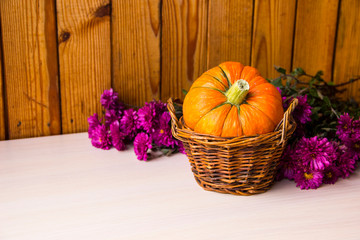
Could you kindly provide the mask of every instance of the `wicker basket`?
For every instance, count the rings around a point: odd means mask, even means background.
[[[274,132],[255,136],[246,136],[230,138],[219,137],[197,133],[188,128],[185,124],[182,118],[177,119],[174,106],[172,99],[168,99],[168,107],[172,120],[172,133],[175,138],[183,142],[187,156],[192,167],[192,171],[197,182],[203,189],[213,191],[238,195],[251,195],[267,191],[273,184],[280,158],[288,140],[296,128],[296,124],[291,115],[298,102],[295,98],[284,114],[283,118],[276,128]]]

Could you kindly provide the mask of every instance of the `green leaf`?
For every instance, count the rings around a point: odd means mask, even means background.
[[[286,70],[283,68],[279,67],[275,67],[276,71],[280,73],[285,75],[286,74]]]
[[[315,78],[318,78],[324,74],[322,70],[321,70],[317,72],[315,76]]]
[[[282,80],[281,78],[276,78],[278,79],[273,79],[275,80],[271,81],[271,84],[275,86],[276,87],[283,87]]]
[[[323,99],[326,104],[331,107],[331,103],[330,99],[326,96],[325,95]]]
[[[187,95],[188,91],[184,89],[182,89],[182,93],[184,94],[185,97]]]
[[[292,73],[292,74],[297,76],[301,76],[305,74],[305,71],[301,68],[295,68]]]
[[[317,92],[315,88],[311,88],[309,89],[309,93],[312,97],[316,97],[314,98],[318,97],[318,96]]]
[[[322,108],[318,106],[313,108],[312,108],[311,112],[312,110],[312,114],[314,114],[318,113],[321,109]]]

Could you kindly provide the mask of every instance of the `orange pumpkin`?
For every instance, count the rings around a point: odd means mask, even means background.
[[[209,70],[201,75],[192,85],[184,100],[183,109],[183,117],[186,125],[196,132],[210,135],[226,137],[246,136],[260,134],[264,134],[273,131],[282,118],[284,113],[281,96],[278,90],[261,76],[259,72],[255,67],[245,66],[237,62],[226,62]]]

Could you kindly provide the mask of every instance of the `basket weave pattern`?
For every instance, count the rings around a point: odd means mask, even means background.
[[[283,118],[276,128],[274,132],[255,136],[245,136],[230,138],[219,137],[197,133],[186,127],[182,118],[177,119],[172,99],[168,99],[168,107],[172,120],[172,133],[175,138],[183,142],[187,156],[191,165],[194,176],[197,182],[203,189],[223,193],[228,193],[238,195],[251,195],[264,192],[270,188],[274,181],[279,161],[288,140],[296,128],[296,124],[291,115],[297,104],[297,99],[294,99],[284,114]]]

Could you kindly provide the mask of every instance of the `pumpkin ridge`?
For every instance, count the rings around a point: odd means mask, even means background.
[[[203,116],[202,116],[194,127],[194,131],[197,127],[197,126],[201,121],[201,120],[213,111],[219,108],[228,104],[229,106],[230,104],[230,107],[226,114],[226,118],[225,116],[223,124],[221,128],[221,132],[219,136],[221,136],[221,134],[223,130],[224,123],[231,109],[231,105],[232,106],[230,103],[224,102],[213,108],[209,111]]]
[[[241,132],[244,133],[243,130],[241,121],[240,116],[240,105],[235,106],[237,107],[238,113],[238,117],[239,125],[241,129]]]
[[[231,106],[231,104],[227,102],[224,102],[216,106],[209,111],[200,118],[198,122],[200,122],[200,120],[212,111],[226,104],[230,104]]]
[[[275,124],[273,120],[266,114],[261,110],[258,108],[248,103],[246,103],[246,104],[255,109],[259,111],[265,116],[273,123],[276,128],[277,124]]]
[[[215,88],[210,87],[198,86],[197,87],[193,87],[193,89],[203,88],[217,91],[225,95],[225,92]]]
[[[224,119],[224,121],[221,128],[222,129],[221,132],[220,137],[222,135],[225,123],[228,116],[231,110],[231,108],[233,105],[232,104],[228,103],[225,104],[230,104],[230,106],[231,106]]]
[[[228,83],[229,89],[232,85],[231,82],[228,78],[226,73],[225,72],[222,67],[218,66],[221,70],[226,79]]]
[[[202,74],[208,76],[209,76],[216,80],[217,81],[221,84],[222,84],[227,91],[228,87],[225,85],[224,84],[221,80],[216,77],[211,75],[207,73]]]

